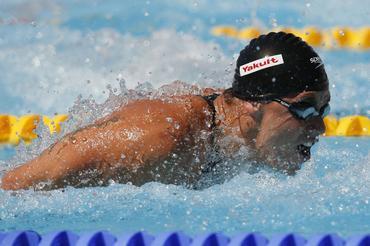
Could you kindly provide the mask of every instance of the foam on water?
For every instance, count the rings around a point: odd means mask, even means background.
[[[332,138],[326,138],[319,145],[314,154],[315,158],[304,165],[303,169],[293,178],[266,171],[261,171],[253,175],[243,171],[232,179],[220,185],[215,185],[202,191],[187,190],[180,186],[149,183],[137,188],[131,185],[113,184],[107,187],[77,189],[71,188],[46,192],[23,191],[17,192],[8,192],[0,191],[0,217],[2,221],[0,229],[12,229],[31,228],[43,232],[64,228],[80,231],[95,229],[108,229],[117,233],[123,230],[135,230],[144,229],[154,233],[174,229],[180,229],[194,235],[200,231],[215,231],[222,230],[231,234],[241,231],[257,230],[269,234],[278,232],[295,231],[309,235],[326,231],[335,231],[345,236],[354,233],[366,232],[370,229],[367,223],[370,206],[369,201],[370,169],[369,142],[365,139],[353,139],[343,140]],[[359,145],[354,153],[349,153],[348,145]],[[331,147],[338,141],[336,148]]]
[[[229,87],[231,83],[235,58],[244,43],[212,40],[207,35],[199,36],[200,30],[204,33],[214,24],[223,24],[236,16],[228,17],[233,10],[239,16],[255,9],[253,23],[258,23],[270,27],[270,21],[276,18],[279,24],[306,24],[296,19],[303,17],[308,23],[329,27],[333,25],[362,25],[367,24],[363,17],[367,10],[364,3],[352,4],[334,1],[302,3],[280,3],[286,10],[277,14],[265,10],[277,9],[277,3],[257,1],[247,6],[244,1],[226,2],[212,2],[213,12],[208,8],[209,1],[199,1],[196,5],[187,1],[177,1],[173,12],[165,12],[166,19],[175,20],[174,16],[182,16],[177,24],[191,20],[193,26],[186,32],[155,22],[158,26],[147,35],[138,36],[130,34],[117,24],[110,24],[105,28],[79,30],[74,23],[90,16],[87,9],[71,8],[71,13],[65,17],[63,8],[72,3],[45,0],[32,2],[29,6],[22,1],[3,0],[2,12],[9,20],[27,15],[27,21],[36,18],[37,22],[14,26],[4,24],[0,29],[0,79],[2,102],[0,110],[7,113],[22,114],[29,111],[43,114],[68,113],[71,119],[64,125],[62,135],[50,136],[45,126],[38,129],[39,138],[29,148],[21,144],[12,160],[0,162],[1,169],[7,169],[31,159],[65,134],[108,114],[131,99],[147,96],[149,91],[155,94],[197,92],[179,85],[157,89],[163,85],[178,79],[201,86]],[[33,229],[42,233],[65,228],[77,231],[107,229],[116,232],[144,229],[153,232],[175,229],[194,234],[200,231],[215,231],[222,230],[231,234],[241,231],[257,230],[267,234],[278,232],[295,231],[309,235],[320,232],[334,231],[345,235],[369,231],[369,201],[370,171],[369,140],[365,138],[322,138],[313,151],[313,159],[304,165],[296,176],[289,177],[266,170],[251,174],[246,163],[230,163],[237,166],[232,175],[225,175],[225,182],[200,191],[188,190],[180,186],[168,185],[153,182],[137,187],[126,184],[113,184],[108,187],[85,188],[79,189],[69,188],[45,192],[38,191],[0,192],[0,230]],[[336,114],[368,113],[370,103],[368,95],[369,65],[368,53],[363,54],[344,51],[332,52],[320,51],[327,68],[332,88],[332,108]],[[118,24],[131,8],[112,3],[119,10],[110,17]],[[158,10],[148,9],[150,18],[174,1],[159,1]],[[92,5],[99,16],[107,17],[105,8],[97,11],[98,0]],[[64,24],[55,26],[45,24],[57,20]],[[237,25],[246,25],[253,22],[247,18]],[[45,7],[53,16],[44,15]],[[190,16],[179,15],[185,9]],[[279,15],[291,16],[292,21]],[[151,23],[151,19],[146,19],[145,24]],[[339,13],[335,14],[332,8],[336,8]]]
[[[306,3],[286,2],[257,1],[246,4],[241,0],[231,2],[217,1],[176,1],[160,0],[154,4],[148,1],[121,4],[119,0],[106,3],[97,0],[90,5],[83,1],[77,4],[73,1],[17,1],[3,0],[0,6],[1,19],[0,40],[0,79],[2,103],[0,107],[0,111],[16,114],[31,112],[43,114],[65,113],[79,93],[85,97],[92,94],[97,101],[102,102],[108,97],[102,93],[108,84],[115,85],[116,78],[120,76],[126,79],[128,88],[133,88],[139,83],[149,82],[156,87],[177,79],[202,85],[229,86],[231,82],[235,56],[244,46],[246,42],[218,39],[210,36],[209,31],[214,25],[229,24],[241,27],[255,24],[270,29],[276,27],[270,23],[273,19],[278,21],[278,25],[295,26],[315,25],[325,29],[338,25],[358,27],[368,24],[364,16],[368,15],[369,9],[363,1],[352,1],[338,4],[334,1],[319,2],[311,1]],[[349,51],[328,52],[319,49],[327,68],[332,87],[333,100],[332,107],[335,112],[356,113],[368,113],[370,103],[367,91],[369,76],[369,54]],[[146,11],[150,12],[149,16],[145,16]]]
[[[325,231],[334,231],[346,235],[369,230],[370,226],[362,222],[368,219],[367,215],[370,208],[369,200],[370,170],[370,144],[367,138],[323,138],[314,150],[313,159],[305,164],[296,176],[290,177],[264,169],[251,175],[248,163],[239,160],[229,164],[238,167],[220,177],[213,177],[221,183],[199,191],[189,190],[179,186],[162,184],[154,182],[138,187],[127,184],[112,184],[107,187],[101,187],[77,189],[71,187],[47,192],[23,191],[14,192],[0,191],[0,229],[9,230],[30,228],[43,232],[66,228],[78,231],[97,229],[107,229],[116,233],[126,230],[139,230],[143,229],[156,233],[166,230],[179,229],[194,235],[202,231],[224,231],[231,234],[241,231],[257,230],[269,234],[288,231],[296,231],[308,235]],[[110,90],[108,100],[101,104],[95,102],[93,98],[85,99],[79,98],[69,112],[71,119],[65,126],[62,135],[87,124],[121,106],[131,99],[150,96],[154,97],[167,93],[197,93],[196,89],[179,83],[156,90],[148,84],[139,86],[136,90],[127,90],[122,81],[120,91]],[[22,146],[17,147],[17,153],[13,159],[6,163],[1,163],[2,167],[18,164],[37,156],[42,150],[61,137],[50,137],[47,128],[40,128],[37,133],[41,136],[29,147]],[[241,151],[240,156],[246,153]]]
[[[147,38],[134,37],[128,34],[123,35],[113,30],[106,29],[85,34],[79,32],[56,28],[43,28],[36,33],[32,27],[24,27],[22,35],[31,36],[43,33],[39,41],[16,45],[10,39],[1,46],[1,60],[6,61],[0,65],[0,71],[4,74],[1,81],[7,93],[20,100],[10,107],[10,112],[24,113],[28,111],[49,114],[56,112],[64,113],[79,93],[86,97],[90,94],[100,103],[107,98],[106,88],[107,84],[118,87],[117,79],[125,78],[127,87],[131,88],[148,81],[156,87],[180,79],[205,86],[210,84],[217,85],[229,84],[231,76],[224,71],[228,69],[232,71],[231,67],[233,60],[224,55],[217,44],[204,42],[191,35],[168,30],[157,31]]]

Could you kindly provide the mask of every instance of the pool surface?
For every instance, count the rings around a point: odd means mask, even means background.
[[[152,90],[177,79],[201,86],[230,87],[237,55],[247,42],[212,36],[209,30],[216,25],[232,25],[238,27],[258,25],[269,29],[278,25],[300,27],[312,25],[322,28],[337,26],[361,27],[369,24],[370,1],[304,1],[248,1],[185,1],[181,0],[137,1],[50,1],[1,0],[0,11],[0,113],[19,115],[30,113],[49,115],[66,113],[73,117],[64,127],[64,134],[109,112],[122,100],[125,90],[134,88],[138,91]],[[0,231],[31,229],[43,233],[64,229],[80,232],[105,229],[113,233],[142,230],[155,233],[179,229],[192,236],[202,232],[222,231],[229,236],[248,231],[259,231],[266,235],[293,231],[308,236],[324,232],[336,232],[343,237],[370,231],[370,138],[322,137],[313,150],[312,159],[303,166],[296,176],[289,177],[267,170],[251,173],[247,162],[241,164],[234,175],[213,178],[224,181],[203,190],[189,190],[180,186],[151,183],[138,187],[127,184],[112,184],[108,187],[85,188],[79,189],[69,188],[45,192],[25,191],[11,192],[0,190]],[[317,49],[325,63],[330,81],[332,114],[342,116],[357,114],[370,116],[370,55],[369,51],[335,50]],[[58,136],[51,137],[44,127],[38,130],[40,138],[30,146],[4,147],[0,150],[0,172],[34,157],[56,140]]]

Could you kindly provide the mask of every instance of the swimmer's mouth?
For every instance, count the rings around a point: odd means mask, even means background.
[[[311,155],[311,151],[310,151],[313,144],[309,143],[305,144],[307,143],[299,145],[297,147],[298,152],[303,156],[304,161],[308,161],[310,159]]]

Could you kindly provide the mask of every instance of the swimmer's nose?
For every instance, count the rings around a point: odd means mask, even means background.
[[[324,133],[325,133],[326,128],[322,117],[320,116],[316,116],[318,117],[313,117],[313,118],[309,120],[307,129],[311,135],[315,136],[315,137]]]

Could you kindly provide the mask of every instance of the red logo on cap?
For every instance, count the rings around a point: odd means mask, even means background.
[[[279,55],[269,56],[259,59],[243,65],[240,68],[240,76],[244,76],[266,68],[282,64],[284,63],[283,57],[280,53]]]

